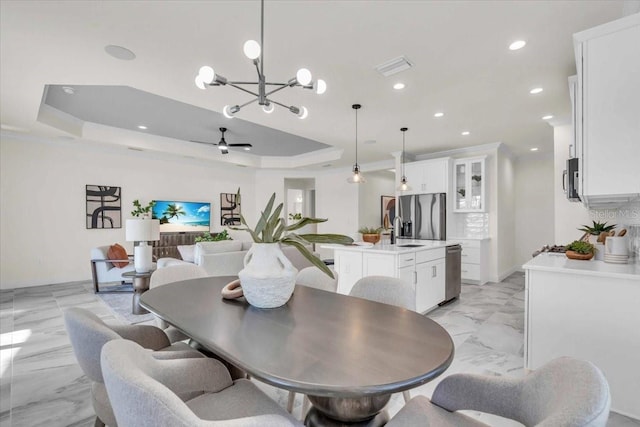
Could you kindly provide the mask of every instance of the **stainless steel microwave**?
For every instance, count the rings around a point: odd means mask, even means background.
[[[579,188],[579,167],[578,158],[572,158],[567,160],[567,165],[566,169],[563,173],[563,189],[569,201],[573,201],[577,202],[580,201],[578,190]]]

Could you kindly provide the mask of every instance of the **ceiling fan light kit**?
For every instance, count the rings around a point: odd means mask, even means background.
[[[403,142],[401,158],[401,175],[402,173],[400,184],[397,189],[400,191],[408,191],[412,188],[408,185],[407,180],[405,173],[405,134],[408,129],[406,126],[400,129],[402,133],[403,137]]]
[[[356,115],[355,126],[355,162],[352,170],[352,174],[347,180],[348,183],[357,184],[362,184],[367,182],[364,177],[360,171],[360,167],[358,163],[358,157],[357,159],[358,152],[357,148],[358,134],[358,123],[357,121],[358,111],[362,106],[359,104],[353,104],[352,107],[355,111]]]
[[[301,119],[305,119],[308,115],[308,110],[304,107],[288,106],[272,99],[271,96],[283,89],[290,87],[299,87],[312,90],[319,94],[326,93],[327,83],[321,79],[313,80],[312,74],[307,68],[301,68],[297,71],[296,76],[290,79],[285,83],[268,82],[264,74],[264,0],[261,0],[261,43],[251,39],[244,43],[243,49],[245,56],[253,62],[258,75],[258,81],[231,81],[217,73],[211,66],[202,66],[195,78],[195,85],[200,89],[204,90],[209,86],[230,86],[254,96],[252,100],[240,105],[226,105],[223,109],[224,117],[231,118],[243,108],[256,102],[260,105],[265,113],[272,113],[276,105],[287,109]],[[244,86],[257,87],[257,92],[253,89],[249,89]]]

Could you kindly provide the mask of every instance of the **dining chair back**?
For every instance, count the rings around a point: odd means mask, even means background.
[[[607,382],[601,371],[592,363],[567,357],[563,357],[551,361],[523,378],[487,376],[460,373],[451,375],[443,379],[436,387],[431,400],[424,396],[418,396],[414,398],[392,418],[386,427],[399,427],[421,425],[456,426],[484,426],[486,425],[457,411],[466,410],[479,411],[511,419],[527,426],[582,427],[604,427],[607,423],[610,407],[611,397]]]
[[[216,359],[158,360],[135,343],[123,340],[115,340],[106,344],[102,352],[101,363],[108,394],[113,406],[116,419],[120,427],[179,427],[196,426],[205,427],[242,426],[257,427],[302,426],[298,422],[248,380],[232,380],[226,368]]]
[[[124,338],[132,340],[150,350],[167,350],[173,352],[175,357],[202,357],[202,355],[183,343],[172,345],[164,332],[154,326],[148,325],[108,325],[93,313],[83,309],[74,307],[64,310],[64,320],[67,333],[71,342],[72,348],[79,365],[85,374],[92,382],[91,393],[93,406],[97,417],[96,426],[103,425],[116,426],[116,421],[107,394],[100,365],[100,353],[103,347],[107,342]]]
[[[373,301],[405,308],[409,310],[415,311],[415,290],[413,286],[400,279],[386,276],[367,276],[357,281],[353,287],[349,295]]]

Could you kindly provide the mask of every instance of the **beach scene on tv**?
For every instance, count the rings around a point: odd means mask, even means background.
[[[160,221],[160,232],[210,232],[210,203],[198,202],[164,201],[157,200],[152,210],[152,218]]]

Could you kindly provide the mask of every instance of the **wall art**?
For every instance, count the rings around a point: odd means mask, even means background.
[[[86,185],[86,229],[113,229],[122,227],[121,214],[121,187],[97,185]]]
[[[237,195],[232,193],[220,193],[220,208],[221,226],[236,226],[241,225],[240,214],[240,205],[236,203],[236,199]]]
[[[393,227],[393,221],[395,217],[395,210],[396,200],[394,196],[381,196],[381,224],[384,229],[389,229]]]

